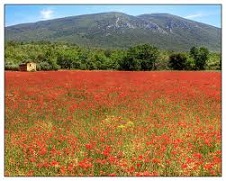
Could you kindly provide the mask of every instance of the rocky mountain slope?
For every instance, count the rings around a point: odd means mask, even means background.
[[[24,41],[28,42],[31,41],[42,41],[63,42],[74,43],[83,46],[103,48],[126,48],[138,44],[145,43],[149,43],[154,45],[161,49],[181,51],[187,51],[193,46],[204,46],[208,48],[212,51],[221,51],[221,29],[213,26],[193,21],[174,15],[161,13],[157,14],[145,14],[137,16],[133,16],[122,13],[114,12],[110,12],[108,13],[104,13],[84,15],[61,18],[52,20],[42,21],[34,23],[28,23],[5,27],[5,40]]]

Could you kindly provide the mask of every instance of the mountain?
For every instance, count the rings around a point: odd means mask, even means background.
[[[32,23],[28,23],[5,27],[5,40],[8,41],[12,40],[17,41],[38,41],[65,42],[77,44],[83,46],[106,48],[126,48],[138,44],[145,43],[149,43],[156,46],[161,49],[185,51],[189,50],[193,46],[204,46],[208,48],[212,51],[221,51],[221,29],[213,26],[193,21],[177,16],[163,13],[153,14],[145,14],[137,16],[133,16],[122,13],[114,12],[110,12],[108,13],[103,13],[74,16]]]

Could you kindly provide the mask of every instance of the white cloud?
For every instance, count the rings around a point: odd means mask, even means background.
[[[194,13],[196,14],[191,14],[184,17],[185,18],[189,19],[193,19],[202,17],[207,16],[205,14],[201,13]]]
[[[50,19],[53,17],[53,13],[55,12],[49,9],[42,9],[44,10],[40,11],[41,17],[41,19],[45,20]]]

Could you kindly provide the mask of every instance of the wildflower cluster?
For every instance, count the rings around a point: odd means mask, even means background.
[[[5,93],[5,176],[222,176],[221,142],[221,74],[216,72],[118,72],[102,71],[98,72],[84,71],[60,71],[56,72],[6,72]]]

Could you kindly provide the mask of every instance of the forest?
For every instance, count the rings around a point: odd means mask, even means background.
[[[221,53],[217,52],[211,52],[205,47],[197,47],[195,46],[191,47],[189,51],[185,52],[178,52],[162,50],[150,44],[141,44],[125,49],[110,49],[88,48],[81,47],[75,44],[63,43],[54,43],[46,41],[34,42],[27,43],[22,42],[9,41],[5,43],[5,70],[12,70],[17,71],[19,68],[19,64],[27,62],[33,62],[37,63],[37,70],[41,70],[45,71],[50,70],[68,69],[77,70],[114,70],[137,71],[164,70],[221,70]]]

